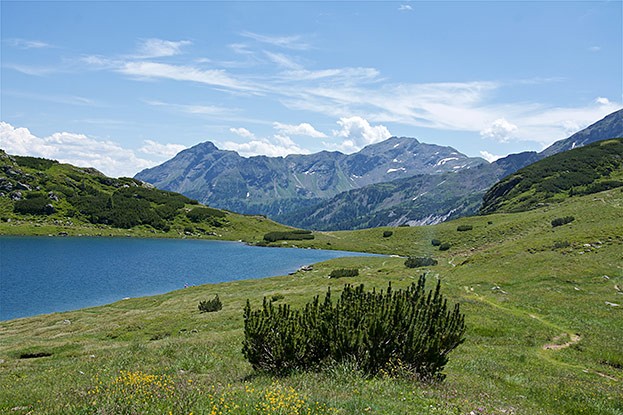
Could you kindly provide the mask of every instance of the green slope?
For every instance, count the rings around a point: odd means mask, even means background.
[[[440,264],[422,269],[406,269],[403,258],[395,256],[339,259],[315,265],[312,270],[287,276],[189,288],[159,296],[126,300],[106,306],[10,321],[0,324],[0,413],[130,413],[145,402],[138,413],[164,413],[283,414],[287,413],[392,414],[623,414],[623,250],[623,191],[613,189],[518,213],[470,217],[433,226],[392,228],[393,235],[384,238],[382,229],[318,233],[313,241],[295,241],[297,246],[358,250],[398,255],[433,256]],[[365,283],[367,287],[386,287],[389,280],[397,288],[410,284],[422,272],[428,272],[430,283],[440,278],[443,291],[452,303],[459,302],[468,326],[465,343],[451,353],[444,384],[426,385],[404,379],[381,378],[367,379],[343,366],[281,378],[254,375],[241,355],[242,311],[246,298],[257,308],[265,295],[298,307],[330,287],[337,293],[344,283]],[[199,313],[197,303],[218,293],[224,308],[216,313]],[[332,269],[358,267],[360,276],[335,280],[326,278]],[[563,226],[551,227],[551,219],[571,215],[577,220]],[[433,238],[452,244],[449,250],[441,251],[430,243]],[[156,385],[166,381],[171,386],[166,393]],[[471,230],[458,232],[459,225],[471,225]]]
[[[591,194],[611,188],[623,187],[623,138],[615,138],[593,143],[583,147],[553,155],[524,168],[506,177],[491,188],[484,196],[480,213],[507,212],[514,212],[527,210],[543,204],[559,202],[575,195]]]
[[[260,216],[245,216],[207,207],[180,194],[156,189],[152,186],[131,178],[109,178],[94,169],[77,167],[41,158],[10,156],[0,150],[0,234],[21,234],[44,235],[50,234],[89,235],[124,235],[170,237],[190,236],[199,238],[242,239],[259,242],[265,232],[284,230],[288,228]]]

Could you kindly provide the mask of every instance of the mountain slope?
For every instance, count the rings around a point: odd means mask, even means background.
[[[494,185],[484,196],[481,214],[493,213],[525,211],[544,204],[561,201],[574,195],[589,194],[617,187],[623,187],[623,138],[616,138],[593,143],[586,146],[556,154],[539,161],[520,170]]]
[[[541,152],[542,158],[558,153],[587,145],[591,143],[609,138],[623,137],[623,108],[607,116],[593,124],[565,139],[556,142]]]
[[[417,139],[402,137],[393,137],[385,141],[368,146],[357,153],[347,155],[337,152],[324,152],[308,155],[291,155],[284,157],[272,157],[260,156],[245,158],[232,151],[219,150],[210,142],[203,143],[181,152],[172,159],[159,166],[139,172],[135,177],[163,189],[179,192],[202,202],[218,207],[245,213],[258,213],[273,216],[314,204],[343,192],[371,184],[423,174],[435,174],[471,168],[486,163],[483,159],[468,157],[451,148],[421,143]]]
[[[41,234],[60,233],[67,234],[90,234],[97,235],[126,233],[130,231],[148,235],[170,236],[191,235],[197,237],[221,237],[225,239],[237,239],[250,232],[259,242],[264,232],[286,230],[283,226],[261,217],[248,217],[200,205],[198,202],[180,194],[156,189],[152,186],[131,178],[109,178],[93,168],[81,168],[51,160],[31,157],[11,156],[0,150],[0,234],[24,233]]]

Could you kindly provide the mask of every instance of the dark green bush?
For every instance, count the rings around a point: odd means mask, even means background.
[[[442,242],[440,240],[436,239],[432,239],[431,242],[432,246],[440,246]]]
[[[385,238],[390,237],[394,234],[393,233],[392,231],[384,231],[383,233],[383,237]]]
[[[271,295],[271,302],[275,302],[281,300],[285,298],[283,294],[279,293],[278,293]]]
[[[50,209],[50,200],[46,196],[38,195],[40,196],[30,197],[16,201],[13,209],[15,213],[23,214],[42,215],[46,215],[54,213],[54,208]]]
[[[46,170],[55,165],[59,164],[59,162],[55,160],[51,160],[43,158],[32,157],[26,156],[13,156],[16,162],[22,167],[26,167],[38,170]]]
[[[572,245],[567,241],[556,241],[555,243],[554,241],[553,248],[556,249],[560,249],[569,247]]]
[[[263,239],[268,242],[275,242],[281,240],[311,240],[315,238],[311,231],[305,230],[294,230],[292,231],[284,231],[270,232],[264,235]]]
[[[226,217],[226,212],[217,209],[206,207],[195,207],[185,215],[194,223],[205,221],[211,221],[216,218],[222,218]]]
[[[564,216],[566,217],[557,218],[551,221],[551,223],[552,227],[556,227],[564,225],[569,223],[575,220],[576,219],[572,216]]]
[[[202,312],[214,312],[218,311],[222,309],[222,303],[217,293],[213,299],[209,300],[204,300],[199,302],[198,309]]]
[[[473,226],[471,225],[460,225],[457,227],[457,231],[461,232],[465,231],[469,231],[473,229]]]
[[[460,313],[458,303],[450,310],[446,301],[440,293],[440,282],[430,291],[425,291],[425,276],[421,275],[420,280],[404,290],[393,291],[390,284],[386,291],[365,292],[363,284],[357,287],[346,285],[339,299],[334,303],[329,289],[322,303],[317,296],[301,310],[293,310],[286,304],[275,306],[265,297],[261,310],[252,310],[248,300],[244,312],[244,329],[243,354],[255,370],[280,375],[287,374],[294,370],[307,370],[319,368],[330,362],[352,361],[358,369],[369,375],[376,375],[381,371],[391,373],[393,368],[399,366],[402,374],[428,380],[442,380],[444,376],[441,372],[448,360],[448,354],[464,341],[464,315]]]
[[[432,258],[428,257],[409,257],[405,262],[405,266],[409,268],[415,268],[427,266],[433,266],[438,264],[438,261]]]
[[[450,249],[451,245],[450,243],[443,243],[439,245],[439,250],[441,251],[445,251]]]
[[[328,277],[332,278],[353,277],[360,275],[358,269],[347,269],[341,268],[343,269],[336,269],[332,270]]]

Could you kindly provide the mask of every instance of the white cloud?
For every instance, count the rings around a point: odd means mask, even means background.
[[[12,39],[6,39],[6,43],[16,48],[23,49],[33,49],[48,48],[53,46],[45,42],[37,40],[30,40],[18,38],[14,38]]]
[[[480,131],[480,135],[485,138],[492,139],[496,141],[503,142],[508,142],[512,138],[514,133],[518,128],[517,126],[509,122],[505,118],[495,119],[491,125],[484,129]]]
[[[406,4],[401,4],[398,9],[400,11],[412,11],[413,9],[414,8],[410,5]]]
[[[252,90],[256,88],[242,82],[238,81],[230,76],[223,70],[202,70],[194,67],[188,66],[173,65],[153,62],[125,62],[122,67],[118,68],[118,72],[143,78],[160,78],[181,81],[189,81],[238,90]]]
[[[491,163],[503,157],[505,156],[495,155],[487,151],[480,151],[480,153],[481,157]]]
[[[152,140],[145,140],[143,146],[138,150],[146,154],[159,156],[167,158],[171,158],[177,154],[188,147],[180,144],[163,144],[156,142]]]
[[[359,150],[367,145],[379,142],[391,137],[389,130],[384,125],[371,126],[367,120],[357,116],[340,118],[337,123],[342,129],[333,131],[333,137],[342,139],[341,143],[337,145],[333,144],[328,144],[329,146],[344,152],[351,153]]]
[[[93,167],[107,175],[115,177],[126,176],[132,176],[142,169],[155,166],[163,161],[138,157],[133,150],[125,148],[115,142],[95,139],[82,134],[63,132],[56,133],[45,137],[37,137],[26,128],[17,128],[6,122],[0,122],[0,147],[9,154],[23,155],[53,159],[81,167]],[[143,149],[154,151],[160,146],[147,142]],[[175,145],[161,145],[160,150],[173,149]]]
[[[170,41],[153,38],[142,40],[139,46],[139,55],[136,57],[143,58],[168,57],[180,54],[182,47],[192,44],[192,42],[186,40],[178,41]]]
[[[275,129],[284,134],[289,135],[303,136],[307,136],[315,138],[327,138],[326,134],[316,130],[311,124],[307,123],[302,123],[297,125],[285,124],[277,122],[274,122],[273,125]]]
[[[604,97],[599,97],[595,99],[595,101],[596,103],[602,105],[610,105],[611,103],[609,99]]]
[[[307,43],[302,41],[300,35],[282,36],[276,36],[264,35],[251,32],[244,32],[240,34],[245,37],[250,38],[258,42],[264,43],[279,47],[296,50],[308,50],[311,46]]]
[[[218,116],[223,116],[230,113],[234,112],[234,110],[229,108],[207,105],[178,104],[169,103],[155,100],[144,100],[145,103],[152,106],[162,107],[189,114],[197,115]]]
[[[291,58],[283,54],[279,53],[275,53],[267,51],[264,51],[264,53],[271,61],[280,66],[285,68],[294,70],[298,70],[302,69],[302,66],[296,62]]]
[[[244,138],[255,138],[255,135],[247,129],[245,128],[239,127],[241,128],[230,128],[229,131]]]
[[[270,140],[265,138],[252,140],[244,143],[239,143],[228,141],[221,144],[224,149],[236,151],[241,155],[245,157],[260,155],[264,155],[274,157],[285,156],[291,154],[308,154],[309,151],[300,147],[288,137],[281,135],[276,135]]]

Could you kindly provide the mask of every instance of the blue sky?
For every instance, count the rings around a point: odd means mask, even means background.
[[[264,154],[271,156],[332,150],[349,153],[393,135],[414,137],[424,142],[452,146],[466,154],[490,159],[525,150],[538,150],[585,127],[623,106],[623,10],[621,1],[568,1],[302,2],[211,2],[121,1],[13,2],[1,1],[1,102],[0,147],[10,153],[39,156],[97,168],[110,176],[130,175],[169,159],[180,150],[208,140],[246,156]]]

